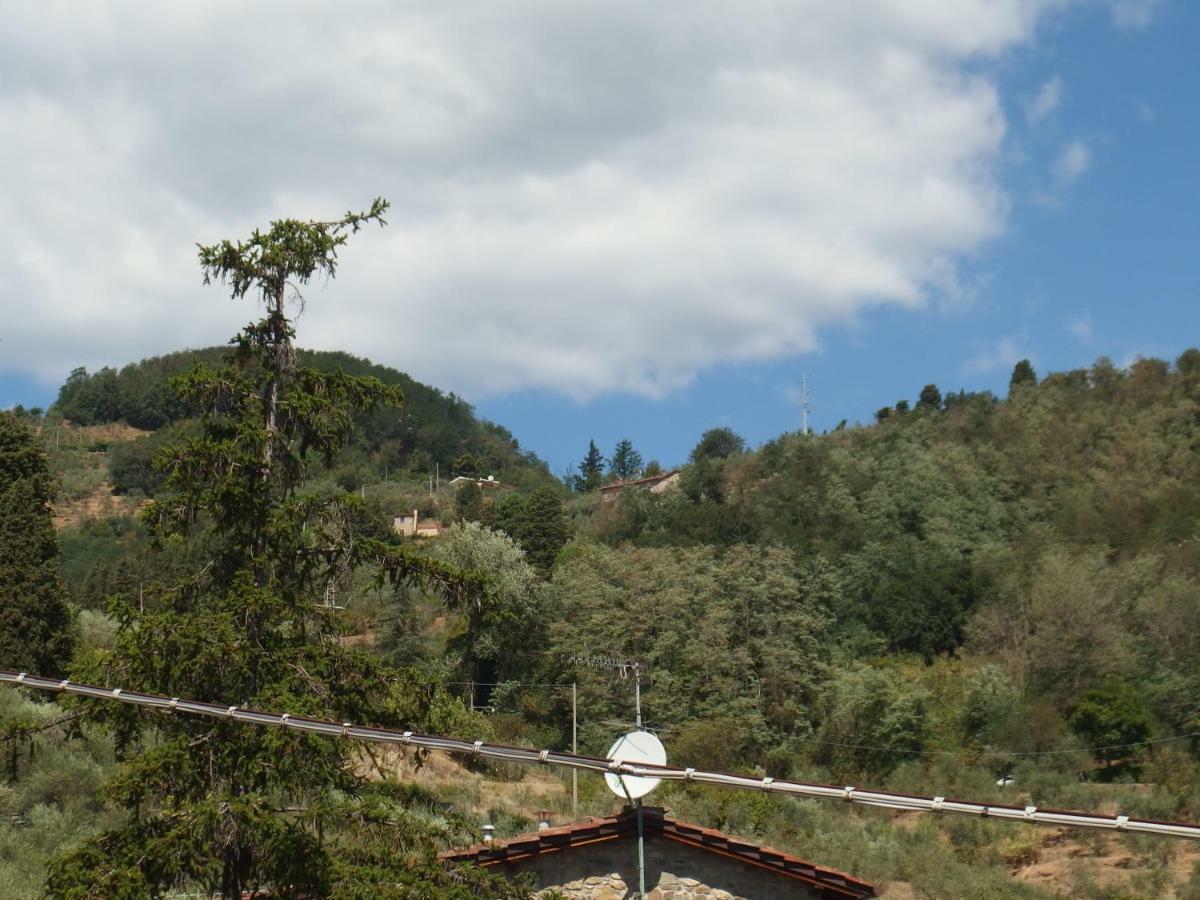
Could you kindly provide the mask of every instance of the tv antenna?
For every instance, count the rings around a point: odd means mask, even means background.
[[[593,656],[582,654],[574,654],[569,657],[569,662],[596,668],[607,668],[617,671],[622,679],[626,679],[632,673],[634,679],[635,693],[635,726],[638,732],[642,730],[642,721],[640,697],[641,679],[644,663],[639,661],[625,660],[613,657]]]

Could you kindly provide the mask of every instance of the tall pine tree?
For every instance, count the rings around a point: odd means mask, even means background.
[[[335,599],[358,568],[373,564],[400,583],[413,580],[468,593],[480,585],[440,564],[386,546],[355,529],[356,496],[307,495],[300,490],[311,455],[330,463],[346,444],[354,413],[401,401],[400,392],[374,379],[299,367],[285,301],[314,276],[332,277],[347,236],[382,218],[388,204],[377,200],[369,211],[326,222],[278,221],[247,239],[199,248],[205,280],[226,282],[235,298],[256,295],[266,307],[265,316],[239,333],[224,367],[198,366],[178,382],[184,400],[205,411],[201,435],[165,450],[167,484],[146,515],[159,541],[195,540],[205,561],[191,577],[141,611],[131,602],[115,606],[121,625],[114,649],[79,672],[79,676],[116,686],[343,721],[421,728],[439,692],[410,674],[385,670],[362,652],[343,646]],[[396,835],[395,814],[372,812],[371,790],[355,766],[359,749],[347,742],[301,733],[167,715],[150,717],[136,709],[92,703],[88,712],[113,727],[123,759],[108,792],[130,812],[127,825],[102,833],[52,865],[46,892],[63,897],[143,897],[185,887],[236,899],[246,891],[292,896],[366,896],[384,885],[420,883],[420,897],[470,893],[459,883],[451,883],[429,855],[413,859],[414,834]],[[368,846],[366,837],[390,827],[380,844]],[[478,894],[505,893],[502,886],[478,888]],[[354,840],[336,844],[348,830]]]
[[[642,473],[642,457],[634,447],[630,439],[624,438],[617,445],[610,460],[609,467],[610,474],[614,475],[618,480],[624,481],[636,478]]]
[[[595,490],[602,484],[605,461],[594,440],[589,440],[589,447],[587,453],[579,466],[580,472],[575,478],[575,489],[581,493]]]
[[[0,413],[0,667],[56,675],[61,674],[72,652],[72,613],[67,604],[65,587],[58,575],[58,551],[50,506],[54,488],[46,456],[32,432],[13,413]]]

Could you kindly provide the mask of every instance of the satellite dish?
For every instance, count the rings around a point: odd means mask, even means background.
[[[666,764],[666,752],[662,743],[654,734],[643,731],[636,731],[620,737],[608,751],[607,758],[618,761],[632,763],[644,763],[661,766]],[[618,798],[638,799],[648,794],[660,784],[661,779],[655,777],[621,776],[613,773],[609,773],[604,776],[608,787]]]

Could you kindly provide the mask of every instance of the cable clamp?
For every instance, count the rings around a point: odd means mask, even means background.
[[[16,682],[19,683],[23,683],[24,679],[26,678],[27,674],[26,672],[22,672],[17,675]]]
[[[1130,817],[1123,815],[1118,815],[1115,820],[1115,825],[1117,831],[1125,831]]]
[[[413,732],[409,731],[405,731],[402,735],[401,739],[403,744],[407,745],[411,743]]]
[[[548,764],[549,760],[548,759],[550,751],[549,749],[544,749],[539,752],[539,759],[542,764]]]
[[[685,782],[690,782],[693,780],[695,773],[695,769],[691,767],[687,767],[684,772],[684,776]]]
[[[856,788],[853,786],[845,786],[843,789],[843,799],[848,802],[852,802],[853,798],[852,796]]]
[[[349,736],[349,733],[352,727],[352,723],[348,722],[343,722],[341,733],[343,737]]]
[[[1024,817],[1027,819],[1033,819],[1037,811],[1037,806],[1026,806],[1024,809]]]
[[[988,817],[990,813],[990,807],[985,805],[981,807],[980,813],[981,817]]]
[[[481,740],[476,740],[473,744],[473,755],[479,756],[484,742]]]
[[[179,697],[174,697],[169,700],[168,707],[170,710],[174,710],[177,708],[179,701]]]
[[[773,777],[764,777],[762,780],[762,786],[764,791],[769,791],[771,786],[774,781]]]
[[[623,764],[622,760],[613,759],[608,762],[608,769],[614,773],[619,773]]]
[[[284,727],[288,727],[288,721],[290,717],[290,714],[285,713],[280,715],[280,725]]]
[[[60,684],[59,687],[60,690],[66,690],[69,684],[69,679],[63,679]]]
[[[931,808],[933,812],[940,812],[942,811],[945,800],[944,796],[936,796],[932,798]]]
[[[115,699],[119,699],[122,690],[121,688],[117,688],[112,690],[112,697]]]
[[[226,716],[233,719],[235,712],[238,708],[236,705],[228,707],[226,711]]]

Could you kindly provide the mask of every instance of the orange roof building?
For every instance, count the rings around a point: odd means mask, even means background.
[[[647,900],[705,900],[821,898],[825,900],[877,897],[876,887],[842,872],[816,865],[791,855],[733,837],[716,830],[679,822],[659,808],[643,808]],[[544,827],[538,832],[442,853],[439,857],[448,865],[471,863],[512,873],[532,873],[536,892],[556,890],[577,900],[614,900],[636,896],[638,884],[636,839],[638,817],[628,808],[618,816],[588,819],[558,827]]]

